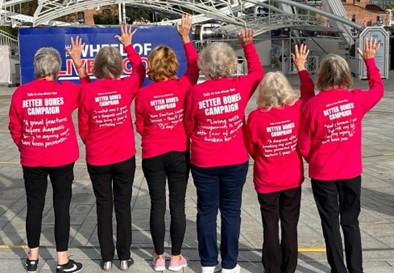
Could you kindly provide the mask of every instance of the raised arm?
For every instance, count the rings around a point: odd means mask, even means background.
[[[77,72],[81,82],[82,83],[90,82],[90,78],[89,78],[85,68],[85,66],[81,59],[81,57],[82,51],[86,43],[82,43],[82,38],[78,36],[76,36],[75,41],[73,37],[71,37],[71,50],[70,48],[66,48],[66,50],[68,54],[71,58],[73,62],[75,68]]]
[[[300,80],[300,87],[301,95],[300,100],[304,102],[305,101],[310,98],[314,96],[314,84],[308,72],[305,67],[305,63],[307,58],[309,54],[309,49],[307,49],[306,45],[302,44],[300,46],[296,45],[295,46],[295,51],[291,55],[293,59],[295,65],[298,71],[298,73]]]
[[[363,105],[365,113],[371,109],[384,95],[384,87],[379,70],[375,63],[375,55],[379,49],[380,45],[376,39],[370,38],[371,39],[366,38],[364,42],[364,48],[363,52],[360,48],[357,48],[358,52],[363,59],[366,65],[367,69],[367,75],[370,88],[368,92],[360,92],[357,96],[367,96],[368,98],[363,101]]]
[[[248,28],[244,28],[246,29],[241,30],[238,36],[238,40],[243,48],[244,54],[247,62],[248,68],[248,75],[249,81],[245,82],[245,85],[249,84],[248,88],[250,88],[250,92],[249,97],[251,97],[257,86],[261,80],[264,74],[263,68],[260,62],[257,52],[253,43],[253,30]]]
[[[181,23],[176,25],[176,29],[183,43],[187,62],[187,68],[184,74],[181,79],[182,81],[186,81],[189,86],[196,84],[199,76],[199,71],[197,63],[198,57],[197,53],[193,45],[190,40],[190,32],[192,25],[192,21],[190,15],[183,15],[181,19]]]
[[[142,84],[145,78],[145,68],[140,57],[132,45],[132,38],[135,33],[136,33],[137,29],[133,30],[132,32],[132,27],[125,24],[124,24],[120,26],[121,35],[115,35],[115,39],[116,38],[122,43],[132,67],[133,68],[132,73],[126,80],[130,79],[133,80],[136,78],[138,79],[138,86],[139,88]]]

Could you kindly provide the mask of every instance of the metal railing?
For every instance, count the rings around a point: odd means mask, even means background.
[[[298,72],[293,61],[291,57],[286,57],[284,58],[283,59],[282,68],[282,72],[285,74],[295,74]],[[306,60],[305,67],[309,73],[313,74],[316,73],[319,65],[319,56],[308,56],[308,58]]]
[[[17,37],[14,36],[5,31],[0,29],[0,45],[7,45],[11,48],[17,48],[18,46],[18,41]]]

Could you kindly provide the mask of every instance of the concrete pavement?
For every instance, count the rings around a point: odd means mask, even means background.
[[[364,167],[362,197],[362,209],[360,220],[363,244],[364,266],[366,273],[394,273],[394,71],[391,71],[389,80],[384,80],[386,90],[384,99],[363,119],[363,155]],[[8,110],[11,96],[14,88],[0,87],[0,269],[0,273],[14,273],[25,272],[23,264],[26,257],[26,241],[25,224],[26,204],[22,173],[19,163],[19,154],[8,133]],[[84,145],[80,143],[81,156],[75,167],[75,182],[73,186],[73,198],[71,206],[71,231],[69,251],[73,258],[84,264],[84,272],[92,273],[101,272],[99,247],[97,235],[95,200],[84,160]],[[310,180],[306,179],[303,186],[301,212],[299,227],[299,262],[297,271],[302,273],[329,272],[324,250],[324,242],[321,231],[320,221],[311,191]],[[153,251],[149,228],[149,214],[150,202],[147,186],[142,173],[140,151],[137,151],[137,167],[132,197],[133,233],[132,255],[135,263],[128,272],[154,272],[150,264]],[[262,272],[261,259],[262,231],[260,211],[252,179],[252,160],[243,194],[242,217],[239,263],[242,268],[241,272]],[[187,227],[183,254],[190,258],[190,265],[183,272],[201,272],[197,250],[196,227],[196,195],[194,186],[190,178],[186,201]],[[55,272],[56,265],[53,229],[54,219],[51,196],[51,188],[49,185],[44,215],[41,242],[42,247],[38,273]],[[289,78],[295,90],[299,88],[298,77],[290,74]],[[355,80],[355,87],[368,87],[367,81]],[[251,98],[247,113],[255,107],[255,98]],[[112,272],[121,272],[116,260]],[[137,148],[141,142],[137,134]],[[169,233],[167,232],[167,246],[169,246]],[[170,255],[170,248],[166,248],[166,252]],[[167,224],[169,219],[167,212]]]

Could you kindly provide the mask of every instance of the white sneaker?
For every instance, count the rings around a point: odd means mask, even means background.
[[[218,272],[222,269],[220,264],[219,263],[215,266],[202,266],[201,269],[201,273],[213,273]]]
[[[223,268],[221,272],[224,273],[240,273],[240,269],[241,269],[239,265],[238,264],[232,269],[225,269]]]

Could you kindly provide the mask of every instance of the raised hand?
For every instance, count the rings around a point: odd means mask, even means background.
[[[189,42],[190,42],[190,38],[189,36],[192,24],[191,16],[187,14],[188,15],[182,15],[181,21],[180,25],[178,22],[176,25],[176,29],[181,38],[184,43]]]
[[[136,33],[137,29],[136,29],[133,31],[132,32],[132,27],[126,24],[122,24],[120,27],[121,33],[120,35],[115,35],[115,39],[116,37],[123,45],[125,47],[131,44],[132,42],[132,36]]]
[[[253,42],[253,37],[254,33],[252,29],[248,28],[243,28],[238,34],[238,40],[242,46],[244,46],[252,42]]]
[[[379,49],[380,45],[377,40],[378,39],[370,38],[366,38],[364,42],[364,51],[363,51],[359,48],[357,48],[358,52],[362,57],[365,60],[369,58],[374,58],[376,54]]]
[[[82,43],[82,38],[78,36],[76,36],[75,41],[73,37],[71,37],[71,48],[72,49],[68,48],[65,49],[70,57],[71,57],[74,63],[75,67],[78,67],[82,65],[81,61],[81,57],[82,51],[85,45],[85,43]]]
[[[300,46],[296,45],[295,46],[294,55],[292,52],[291,55],[292,56],[295,66],[296,66],[298,71],[306,70],[305,69],[305,62],[308,56],[310,51],[309,50],[305,44],[301,44]]]

